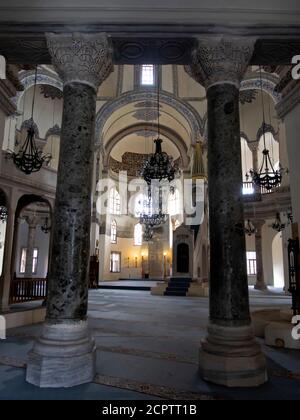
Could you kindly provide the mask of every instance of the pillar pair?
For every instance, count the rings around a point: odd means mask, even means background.
[[[112,68],[112,55],[107,38],[103,35],[48,35],[47,40],[53,63],[64,82],[64,105],[59,170],[53,228],[53,242],[49,281],[49,292],[46,323],[42,334],[29,356],[26,380],[41,387],[57,387],[72,386],[91,381],[95,373],[95,345],[88,332],[86,317],[87,311],[88,287],[89,237],[91,218],[91,195],[96,96],[98,87],[110,73]],[[207,339],[203,342],[200,354],[200,368],[204,379],[219,384],[230,386],[258,386],[266,381],[265,359],[256,341],[251,326],[247,278],[245,238],[239,226],[244,224],[239,114],[239,91],[240,83],[253,53],[254,41],[247,39],[235,39],[212,38],[198,41],[189,72],[207,89],[208,109],[208,143],[210,214],[211,264],[210,305],[210,322]]]

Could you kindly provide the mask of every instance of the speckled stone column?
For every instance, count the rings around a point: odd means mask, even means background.
[[[48,47],[54,64],[64,83],[64,103],[59,166],[53,228],[53,236],[51,262],[49,274],[49,289],[46,321],[42,335],[29,355],[27,371],[27,381],[41,387],[69,387],[92,381],[95,374],[95,344],[89,334],[86,320],[88,299],[88,274],[90,238],[92,181],[96,102],[96,94],[99,86],[112,71],[111,51],[107,38],[102,34],[87,34],[61,35],[47,34]]]
[[[260,347],[255,341],[250,318],[246,258],[245,236],[240,227],[244,225],[242,189],[242,174],[239,115],[239,91],[240,83],[253,53],[254,41],[250,39],[236,39],[219,37],[200,40],[193,53],[193,62],[187,71],[206,87],[208,104],[208,170],[210,217],[210,252],[211,256],[210,281],[210,321],[207,338],[202,343],[200,354],[200,370],[204,380],[231,387],[259,386],[266,381],[265,359]]]
[[[256,256],[257,274],[257,278],[256,282],[255,289],[264,291],[267,290],[267,286],[264,279],[263,253],[262,244],[262,228],[265,223],[265,220],[255,220],[253,223],[256,230],[255,235],[255,242]]]

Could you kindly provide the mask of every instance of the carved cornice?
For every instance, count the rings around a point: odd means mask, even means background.
[[[192,64],[185,67],[187,72],[199,83],[207,89],[216,84],[229,83],[235,85],[238,89],[246,72],[251,59],[253,55],[256,39],[252,38],[211,37],[206,39],[202,38],[198,40],[198,45],[192,50]]]
[[[76,82],[88,85],[92,87],[97,91],[102,82],[108,77],[113,70],[112,53],[112,49],[109,40],[105,34],[85,34],[81,33],[67,34],[60,34],[46,33],[48,48],[52,58],[52,61],[58,73],[65,85]]]

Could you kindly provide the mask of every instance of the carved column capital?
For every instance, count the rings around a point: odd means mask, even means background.
[[[192,52],[192,61],[191,65],[186,67],[186,70],[193,78],[207,89],[214,85],[228,83],[233,84],[240,89],[240,84],[246,71],[253,54],[256,39],[251,37],[250,38],[220,37],[208,37],[198,39],[197,45]]]
[[[97,91],[100,85],[110,74],[113,70],[112,53],[112,49],[108,38],[104,33],[88,34],[79,33],[67,34],[61,34],[47,33],[46,35],[48,48],[51,55],[53,64],[65,85],[76,82],[88,85],[92,87]]]

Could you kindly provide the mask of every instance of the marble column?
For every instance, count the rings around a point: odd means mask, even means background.
[[[3,266],[2,273],[0,280],[0,312],[4,312],[9,311],[9,305],[10,287],[14,271],[14,267],[15,262],[13,256],[13,246],[15,234],[15,229],[18,229],[18,221],[15,222],[15,213],[17,204],[17,200],[14,194],[12,194],[9,200],[8,207],[8,215],[5,238]]]
[[[253,224],[256,230],[255,235],[255,246],[256,252],[257,274],[257,278],[255,288],[257,290],[263,290],[261,291],[267,290],[267,287],[265,283],[264,276],[263,256],[262,239],[262,228],[265,223],[265,220],[254,220]]]
[[[38,219],[34,216],[29,216],[25,218],[28,225],[28,230],[27,247],[26,258],[25,273],[25,277],[28,278],[32,278],[33,272],[33,257],[36,238],[37,220]]]
[[[94,379],[96,350],[94,341],[89,334],[87,322],[88,288],[88,270],[89,262],[94,142],[96,105],[96,97],[99,86],[106,79],[113,69],[111,47],[105,34],[77,34],[47,34],[47,41],[53,64],[64,83],[64,103],[60,155],[53,225],[53,238],[51,262],[49,273],[49,288],[46,321],[42,335],[36,343],[29,355],[27,371],[27,381],[41,387],[69,387],[89,382]]]
[[[239,111],[239,93],[240,83],[253,53],[254,39],[214,37],[200,40],[192,55],[192,65],[186,70],[206,88],[208,104],[208,178],[209,186],[211,263],[210,268],[210,321],[207,338],[203,341],[200,353],[200,373],[205,380],[230,387],[252,387],[262,385],[267,379],[265,359],[260,346],[255,340],[250,318],[248,284],[247,276],[245,236],[239,227],[244,225],[242,186],[242,174]]]

